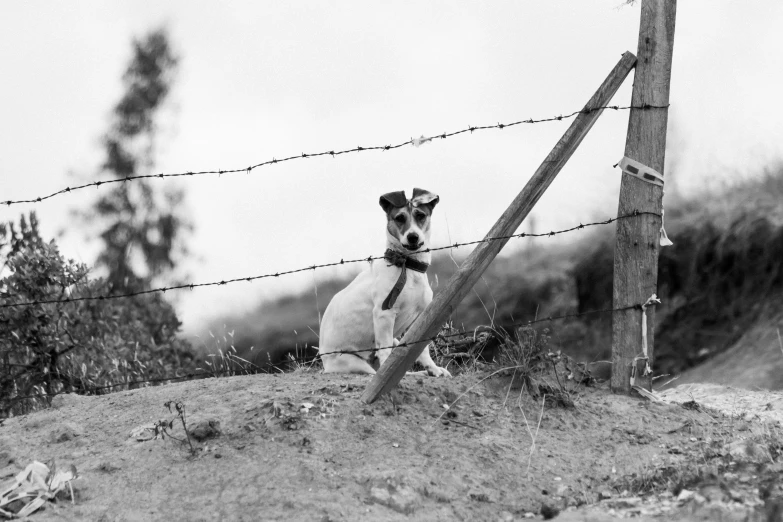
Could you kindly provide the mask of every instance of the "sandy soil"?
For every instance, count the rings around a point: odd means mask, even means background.
[[[719,505],[724,520],[766,519],[761,479],[781,470],[777,455],[766,452],[759,461],[730,456],[729,446],[756,433],[748,421],[725,418],[713,412],[613,395],[604,387],[579,389],[574,408],[555,407],[509,386],[509,379],[498,376],[479,382],[485,375],[473,373],[448,380],[407,376],[395,393],[369,406],[358,400],[369,377],[323,375],[312,371],[280,375],[259,375],[195,381],[92,397],[70,395],[58,397],[50,409],[4,421],[0,429],[0,480],[7,480],[33,460],[76,466],[81,477],[73,482],[77,502],[61,500],[32,515],[33,520],[145,521],[150,520],[305,520],[332,521],[387,520],[518,520],[558,516],[558,520],[604,520],[609,516],[663,517],[668,520],[709,520],[706,509]],[[195,456],[183,444],[170,439],[147,440],[142,428],[157,420],[174,418],[162,405],[172,399],[185,404],[189,428],[201,431]],[[698,488],[689,496],[681,492],[690,484],[674,484],[679,468],[701,459],[720,472],[722,498]],[[172,433],[182,438],[184,430],[175,424]]]

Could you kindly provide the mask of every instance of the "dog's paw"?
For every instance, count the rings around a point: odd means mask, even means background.
[[[427,368],[427,372],[430,376],[437,377],[452,377],[451,373],[445,368],[432,365],[434,366]]]

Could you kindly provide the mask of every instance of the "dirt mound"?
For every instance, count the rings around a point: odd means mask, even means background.
[[[56,459],[58,466],[75,465],[81,477],[73,482],[77,502],[60,501],[33,515],[34,520],[494,520],[520,520],[530,516],[607,517],[609,512],[649,516],[668,512],[667,518],[686,520],[705,505],[761,516],[764,502],[759,496],[760,481],[780,468],[778,450],[766,443],[768,461],[741,463],[725,446],[739,437],[758,440],[753,423],[728,420],[701,410],[613,395],[604,388],[581,388],[571,408],[554,408],[509,385],[510,378],[473,373],[446,380],[407,376],[394,393],[369,406],[359,400],[368,376],[330,376],[301,371],[282,375],[259,375],[195,381],[92,397],[69,395],[56,398],[50,409],[3,421],[0,444],[3,459],[0,477],[4,482],[31,462]],[[211,427],[192,456],[186,443],[149,438],[154,421],[173,417],[162,404],[177,399],[185,405],[187,425]],[[724,484],[725,495],[704,488],[704,476]],[[184,439],[181,427],[174,423],[171,434]]]

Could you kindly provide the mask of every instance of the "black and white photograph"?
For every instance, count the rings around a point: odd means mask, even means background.
[[[783,2],[726,0],[270,1],[30,0],[0,6],[0,520],[128,522],[137,521],[605,521],[609,520],[783,522],[783,108]]]

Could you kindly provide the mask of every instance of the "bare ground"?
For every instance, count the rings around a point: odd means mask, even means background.
[[[604,386],[576,390],[574,408],[559,407],[509,385],[509,378],[472,372],[449,380],[407,376],[394,394],[368,406],[359,400],[368,377],[324,375],[311,370],[289,374],[243,376],[195,381],[91,397],[69,395],[56,398],[52,408],[4,421],[0,427],[0,479],[4,482],[34,460],[73,464],[78,468],[75,505],[65,498],[32,515],[33,520],[133,521],[138,520],[302,520],[336,521],[385,520],[518,520],[556,516],[558,520],[605,520],[611,516],[674,520],[777,520],[774,510],[779,508],[780,432],[776,424],[707,409],[709,394],[694,401],[692,395],[671,398],[687,405],[659,403],[611,394]],[[191,455],[187,445],[170,439],[148,440],[138,428],[173,416],[162,405],[172,399],[184,403],[189,427],[201,430],[195,455]],[[782,408],[779,395],[770,400],[771,409]],[[184,430],[175,424],[172,433],[181,438]],[[221,431],[209,438],[210,422]]]

